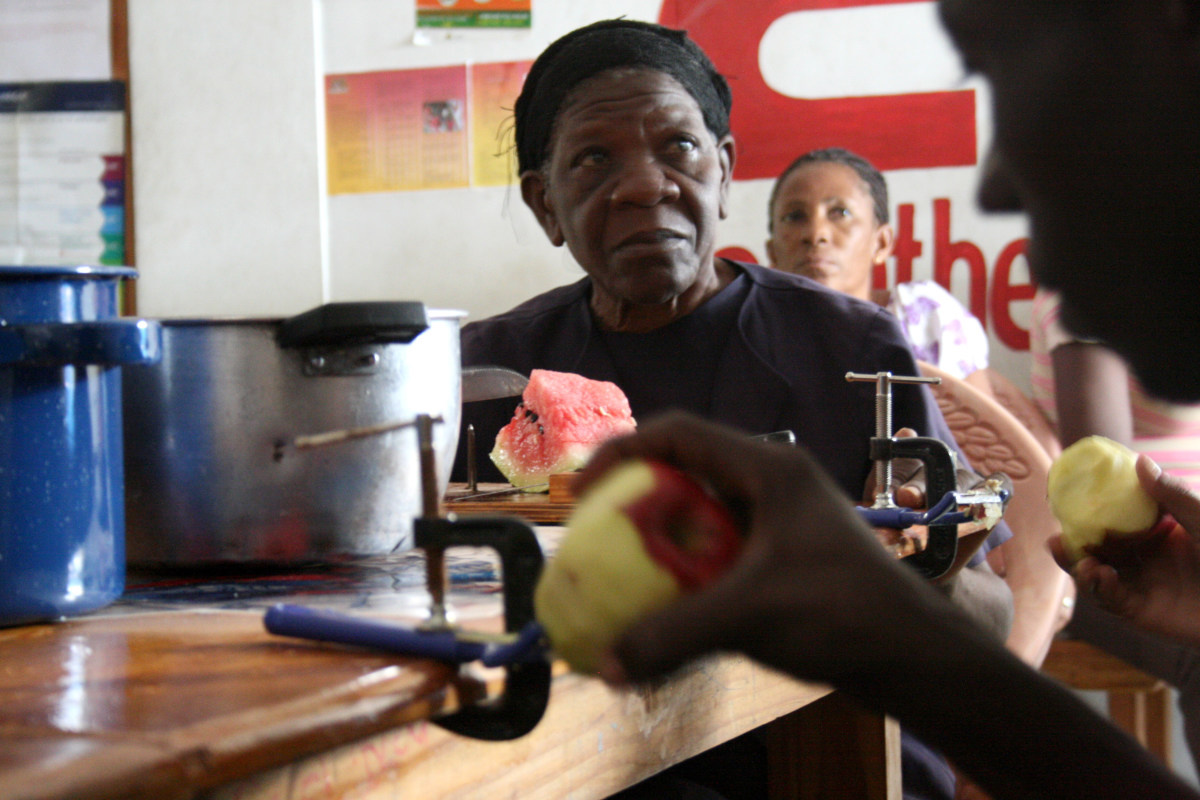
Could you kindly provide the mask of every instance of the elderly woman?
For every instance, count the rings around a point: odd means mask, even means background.
[[[462,337],[464,365],[502,365],[527,374],[535,368],[577,373],[620,385],[639,421],[665,409],[685,409],[753,434],[789,429],[831,474],[849,499],[861,497],[870,473],[868,443],[875,427],[873,385],[845,381],[846,371],[916,375],[918,370],[896,321],[886,310],[778,271],[715,257],[716,228],[725,214],[736,153],[729,125],[731,91],[708,58],[683,32],[631,20],[611,20],[581,28],[552,43],[534,63],[516,105],[515,135],[522,196],[553,244],[567,246],[587,275],[576,283],[548,291],[499,316],[466,325]],[[987,567],[981,553],[1007,538],[1007,529],[998,529],[966,570],[945,582],[946,591],[968,603],[1003,636],[1012,605],[1006,587]],[[895,391],[894,422],[949,442],[954,439],[925,389],[900,387]],[[950,796],[954,783],[943,762],[928,755],[905,760],[905,785],[920,796]],[[464,408],[464,423],[474,424],[482,453],[514,412],[512,400]],[[908,739],[907,755],[920,748]]]
[[[616,382],[628,396],[635,419],[669,408],[686,409],[755,434],[787,429],[815,453],[849,495],[859,498],[869,473],[868,439],[874,434],[873,387],[845,382],[846,371],[918,374],[901,331],[887,312],[774,270],[715,257],[716,227],[726,214],[735,150],[729,127],[730,91],[705,54],[682,32],[631,20],[614,20],[579,28],[549,46],[532,67],[516,105],[516,140],[522,195],[554,245],[566,245],[587,275],[578,282],[546,292],[501,315],[467,325],[463,333],[463,365],[502,364],[527,374],[538,367]],[[894,422],[952,443],[953,439],[926,391],[901,386],[895,391]],[[512,415],[513,403],[501,401],[493,415],[468,407],[465,421],[475,423],[481,453],[490,451],[494,434]]]

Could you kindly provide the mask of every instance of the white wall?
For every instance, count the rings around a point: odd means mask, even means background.
[[[136,258],[141,276],[136,288],[140,313],[157,316],[278,315],[318,304],[329,294],[327,282],[321,53],[316,8],[309,0],[129,0],[130,96]]]

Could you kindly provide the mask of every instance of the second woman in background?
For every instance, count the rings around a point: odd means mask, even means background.
[[[967,380],[990,395],[986,374],[979,371],[988,367],[988,340],[981,324],[945,289],[934,281],[902,283],[889,290],[872,290],[873,269],[884,264],[893,251],[895,233],[889,221],[888,189],[883,175],[868,160],[843,148],[830,148],[810,151],[792,162],[777,179],[770,195],[767,252],[771,267],[804,276],[849,295],[874,302],[891,310],[898,318],[917,358]]]

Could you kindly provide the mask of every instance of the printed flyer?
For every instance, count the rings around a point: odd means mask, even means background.
[[[506,185],[514,180],[513,106],[532,62],[520,61],[326,76],[326,111],[328,190],[329,195]]]
[[[467,74],[465,66],[334,75],[326,75],[326,116],[328,172],[328,192],[332,195],[353,193],[465,187],[469,185]]]
[[[417,26],[427,28],[531,28],[531,0],[416,0]]]
[[[124,193],[125,189],[124,121],[125,85],[118,81],[0,84],[0,264],[25,265],[124,264],[125,253]]]

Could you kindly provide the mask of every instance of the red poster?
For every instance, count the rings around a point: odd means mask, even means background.
[[[664,0],[659,21],[666,26],[686,29],[730,81],[734,97],[731,125],[738,144],[738,179],[774,178],[797,154],[819,147],[842,146],[864,155],[882,170],[973,165],[977,162],[974,90],[810,100],[782,95],[767,85],[758,64],[758,45],[773,21],[793,12],[919,2],[923,0],[761,0],[751,3],[714,3],[709,0]]]

